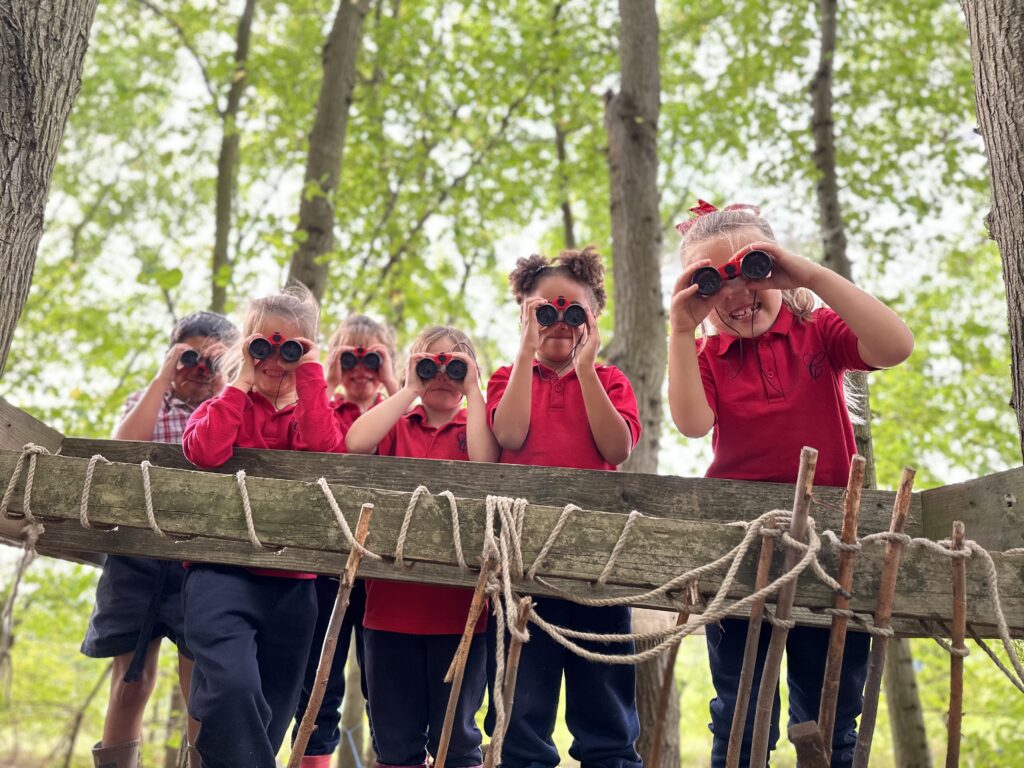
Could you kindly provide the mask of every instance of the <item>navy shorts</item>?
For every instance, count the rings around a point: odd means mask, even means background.
[[[140,639],[140,632],[148,628],[149,640],[167,637],[176,645],[180,653],[190,659],[194,658],[185,645],[181,591],[185,570],[180,562],[121,556],[109,556],[105,562],[97,588],[95,604],[81,648],[82,653],[92,658],[108,658],[135,651]]]

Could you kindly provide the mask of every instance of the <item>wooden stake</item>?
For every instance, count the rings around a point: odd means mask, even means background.
[[[736,701],[730,731],[726,764],[728,768],[738,768],[740,764],[742,744],[756,663],[765,605],[765,599],[760,599],[752,604]],[[755,591],[762,589],[769,583],[771,566],[775,548],[775,538],[765,535],[761,541],[761,545],[755,581]],[[774,522],[770,522],[766,527],[774,527]]]
[[[848,622],[845,616],[833,615],[818,720],[826,761],[830,760],[836,709]],[[852,459],[844,505],[844,513],[840,541],[849,545],[856,544],[861,500],[866,461],[861,455],[854,455]],[[857,551],[839,550],[837,581],[847,593],[851,590]],[[833,603],[835,609],[848,609],[850,600],[845,596],[837,594]]]
[[[513,634],[506,663],[503,687],[503,698],[505,717],[504,727],[507,728],[513,705],[517,674],[521,653],[522,642]],[[519,632],[525,630],[532,607],[532,599],[528,597],[523,597],[518,605],[519,615],[515,626]],[[494,768],[495,756],[493,749],[488,749],[483,768]],[[504,631],[502,627],[497,627],[499,632]],[[494,739],[492,735],[492,743]]]
[[[766,765],[775,691],[779,679],[781,663],[789,630],[786,626],[774,624],[760,683],[755,712],[755,722],[750,755],[749,768],[762,768]],[[797,541],[802,541],[806,532],[814,475],[818,453],[814,448],[803,447],[801,455],[794,497],[790,536]],[[778,594],[776,605],[776,617],[784,622],[790,619],[797,584],[795,580],[785,585]],[[800,559],[800,551],[787,547],[785,555],[785,571],[791,570]]]
[[[872,641],[864,693],[864,702],[858,738],[854,754],[854,768],[867,768],[876,720],[882,678],[889,637],[875,635]],[[886,546],[874,620],[875,627],[887,629],[890,625],[902,547],[899,541],[889,541]],[[911,492],[916,471],[905,466],[894,504],[890,529],[891,533],[903,533],[911,501]]]
[[[437,768],[444,768],[453,725],[460,695],[467,661],[477,622],[486,602],[486,592],[489,576],[497,570],[499,564],[496,553],[491,551],[482,565],[467,616],[464,631],[445,677],[443,681],[452,683],[442,730],[434,763]]]
[[[789,726],[788,735],[796,750],[798,765],[802,768],[829,768],[830,763],[820,728],[815,721],[809,721]]]
[[[657,768],[660,760],[661,743],[664,730],[665,718],[669,700],[669,695],[675,682],[674,673],[675,664],[681,642],[673,646],[667,654],[655,712],[655,729],[652,737],[650,753],[644,763],[649,768]],[[675,627],[684,626],[689,619],[689,610],[678,611]]]
[[[950,655],[950,697],[946,762],[946,768],[956,768],[959,764],[963,702],[963,657],[954,654]],[[952,558],[952,569],[953,615],[951,633],[952,645],[954,649],[964,649],[966,629],[966,563],[964,558]],[[961,552],[964,547],[965,527],[963,522],[955,521],[952,527],[952,550]]]
[[[287,768],[299,768],[303,756],[309,740],[315,728],[315,722],[323,700],[343,619],[348,606],[356,572],[362,559],[362,553],[354,548],[349,553],[345,569],[341,575],[341,580],[324,640],[314,684],[310,696],[305,713],[291,750]],[[373,504],[362,504],[355,534],[356,542],[365,546],[370,521],[374,508]]]

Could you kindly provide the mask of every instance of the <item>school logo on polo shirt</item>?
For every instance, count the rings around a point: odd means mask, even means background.
[[[457,433],[456,438],[459,450],[463,453],[468,454],[468,449],[467,434],[465,430],[462,430]]]
[[[824,373],[825,369],[826,353],[822,351],[815,354],[807,354],[803,355],[803,361],[807,368],[812,379],[816,380]]]

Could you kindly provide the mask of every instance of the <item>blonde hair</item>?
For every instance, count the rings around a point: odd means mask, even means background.
[[[774,233],[767,221],[759,215],[748,209],[712,211],[697,218],[681,240],[678,252],[684,267],[694,259],[688,251],[690,246],[709,239],[729,234],[738,230],[751,228],[757,230],[765,239],[776,242]],[[781,289],[783,303],[792,313],[796,319],[805,322],[810,321],[816,302],[814,294],[806,288]],[[709,334],[708,328],[702,325],[702,331],[705,336]]]
[[[252,300],[247,308],[242,325],[241,341],[225,354],[225,369],[234,373],[228,377],[231,381],[241,369],[244,341],[261,327],[266,319],[272,317],[279,317],[296,326],[302,336],[316,343],[319,329],[319,306],[313,294],[301,283],[292,283],[284,288],[281,292]]]
[[[328,346],[328,352],[330,356],[341,346],[357,346],[369,347],[377,343],[381,344],[386,348],[393,367],[396,363],[396,336],[394,330],[385,323],[377,321],[366,315],[358,314],[352,314],[345,318],[329,339]]]
[[[452,351],[465,353],[477,364],[477,359],[474,345],[468,335],[456,328],[449,326],[429,326],[419,333],[410,346],[410,355],[424,353],[435,343],[446,338],[451,338],[455,343]]]

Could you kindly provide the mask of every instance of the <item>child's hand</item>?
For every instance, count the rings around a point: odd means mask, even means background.
[[[601,344],[600,336],[597,322],[589,307],[585,307],[587,320],[586,327],[586,337],[580,345],[575,356],[574,365],[577,372],[591,370],[595,367],[597,357]]]
[[[711,260],[699,260],[685,267],[675,283],[670,308],[670,325],[672,333],[693,335],[696,329],[714,308],[718,306],[733,288],[732,281],[712,296],[704,297],[698,295],[698,285],[691,284],[693,275],[700,269],[711,265]]]
[[[762,280],[747,283],[752,290],[809,288],[814,279],[814,275],[821,267],[805,257],[789,252],[777,243],[769,241],[753,243],[742,249],[738,254],[745,254],[751,251],[760,250],[770,254],[773,262],[770,276]]]
[[[540,348],[540,326],[536,312],[537,308],[547,303],[547,300],[540,296],[534,296],[524,299],[521,310],[521,344],[520,349],[523,354],[527,355],[532,359]]]
[[[466,364],[467,368],[466,376],[461,380],[449,379],[462,393],[468,397],[474,391],[480,394],[480,374],[476,363],[470,355],[462,352],[452,352],[448,354],[449,358],[460,360]]]
[[[400,384],[395,373],[394,361],[391,359],[389,350],[385,345],[381,344],[370,346],[367,351],[377,353],[381,359],[381,365],[378,371],[378,375],[381,382],[384,386],[389,396],[392,395],[400,389]]]
[[[243,340],[241,344],[241,365],[237,374],[231,385],[245,392],[251,391],[255,383],[256,367],[256,362],[252,357],[249,351],[249,347],[252,341],[258,338],[263,338],[262,334],[255,333]]]
[[[279,358],[279,363],[281,368],[288,371],[293,371],[303,364],[312,363],[320,364],[320,351],[318,345],[314,342],[303,337],[296,337],[292,339],[302,345],[304,353],[300,359],[294,362],[288,362]]]
[[[354,351],[354,347],[344,345],[340,345],[329,353],[325,375],[328,395],[330,398],[342,384],[342,371],[340,363],[340,358],[343,353],[347,351]]]
[[[423,359],[430,358],[430,355],[423,353],[409,354],[404,389],[417,397],[422,396],[427,384],[420,378],[416,372],[416,364]]]
[[[179,343],[171,346],[166,353],[165,358],[157,375],[156,379],[164,383],[165,386],[169,388],[173,382],[176,374],[180,367],[180,359],[183,353],[192,349],[188,344]]]

